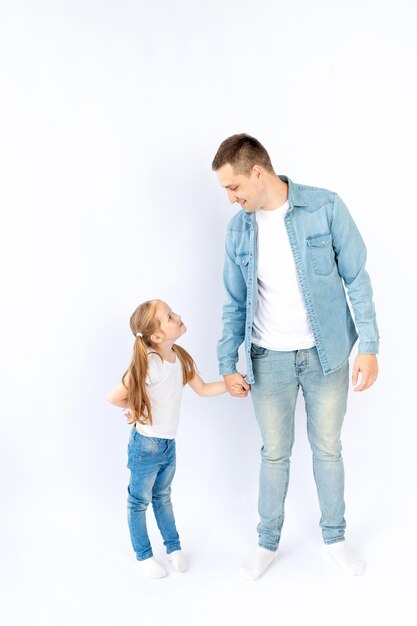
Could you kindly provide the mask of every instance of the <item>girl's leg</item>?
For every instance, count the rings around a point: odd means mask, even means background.
[[[157,523],[163,538],[165,547],[168,554],[181,549],[179,537],[176,527],[171,500],[171,485],[175,472],[176,465],[175,440],[166,440],[166,449],[164,452],[164,462],[159,471],[153,486],[152,493],[152,503],[155,516]]]
[[[147,532],[146,519],[146,511],[151,498],[153,484],[156,478],[156,473],[143,476],[140,471],[140,466],[137,471],[132,471],[128,488],[128,522],[132,546],[136,554],[136,558],[140,561],[147,559],[153,556],[152,550]]]
[[[133,426],[131,433],[128,448],[128,467],[131,471],[130,480],[128,488],[128,522],[131,540],[133,548],[139,561],[145,560],[152,557],[152,550],[147,532],[146,519],[146,512],[148,505],[152,498],[152,491],[160,466],[160,447],[157,439],[142,437]]]

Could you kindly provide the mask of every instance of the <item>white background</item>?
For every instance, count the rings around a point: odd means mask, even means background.
[[[415,2],[404,0],[257,0],[168,1],[120,0],[0,0],[0,59],[1,343],[1,623],[7,626],[26,624],[163,626],[167,624],[363,624],[384,619],[414,624],[415,528],[415,280],[416,62],[417,58]],[[297,426],[286,520],[278,559],[259,583],[240,583],[236,571],[241,560],[256,544],[256,504],[260,440],[250,401],[222,396],[205,400],[185,389],[178,444],[178,466],[173,493],[177,522],[191,569],[183,576],[172,571],[163,581],[144,581],[132,572],[133,558],[126,521],[126,449],[129,429],[122,414],[104,400],[129,363],[133,341],[127,321],[134,308],[147,298],[161,297],[182,315],[189,329],[181,343],[192,353],[205,380],[217,380],[216,344],[221,331],[223,245],[226,225],[234,213],[209,166],[220,142],[234,132],[247,132],[259,138],[269,151],[276,170],[297,182],[335,189],[346,202],[366,241],[381,335],[380,377],[373,390],[351,395],[343,442],[347,477],[346,494],[349,537],[368,562],[366,575],[347,579],[322,552],[318,510],[301,401],[297,409]],[[150,514],[150,532],[156,556],[163,558],[161,542]]]

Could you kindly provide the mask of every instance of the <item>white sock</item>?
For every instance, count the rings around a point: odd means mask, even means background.
[[[183,572],[187,570],[188,566],[182,551],[181,550],[177,550],[167,554],[168,561],[169,560],[175,569],[180,572]]]
[[[159,579],[167,576],[167,572],[159,562],[152,556],[150,558],[136,562],[136,568],[146,577],[152,579]]]
[[[364,561],[359,557],[346,541],[341,541],[331,544],[324,544],[324,549],[326,553],[330,555],[339,566],[347,573],[351,575],[359,575],[364,572],[366,565]]]
[[[252,553],[249,556],[241,565],[239,571],[241,577],[246,580],[255,581],[261,577],[277,555],[277,551],[272,551],[258,546],[258,548]]]

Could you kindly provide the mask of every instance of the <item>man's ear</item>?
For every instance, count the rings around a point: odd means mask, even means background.
[[[252,169],[252,171],[257,179],[261,178],[263,173],[261,168],[257,165],[254,165]]]

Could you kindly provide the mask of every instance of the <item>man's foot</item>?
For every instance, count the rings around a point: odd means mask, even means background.
[[[158,579],[163,578],[167,576],[167,572],[159,562],[152,556],[148,559],[137,561],[135,565],[136,569],[144,576],[151,579]]]
[[[171,562],[173,566],[177,571],[182,572],[187,571],[188,565],[183,554],[181,550],[177,550],[167,554],[167,559]]]
[[[359,557],[346,541],[340,541],[332,544],[324,544],[324,549],[326,553],[330,555],[343,571],[351,575],[359,575],[364,572],[366,565],[364,561]]]
[[[259,546],[242,564],[239,570],[241,578],[245,580],[254,581],[261,577],[277,555],[277,551],[271,551]]]

